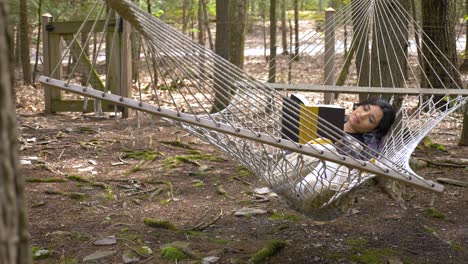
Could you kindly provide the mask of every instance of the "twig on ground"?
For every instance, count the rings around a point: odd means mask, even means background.
[[[245,184],[250,186],[253,185],[253,184],[240,178],[236,176],[233,176],[232,178],[242,182],[245,183]]]
[[[432,160],[421,158],[419,158],[417,159],[422,160],[428,163],[436,166],[451,167],[460,168],[464,168],[468,166],[468,164],[459,164],[443,162],[432,161]]]
[[[223,209],[221,208],[220,212],[213,220],[208,222],[204,224],[201,221],[200,223],[196,225],[192,228],[189,230],[196,230],[201,231],[213,224],[220,219],[223,215]]]
[[[140,195],[148,193],[155,191],[156,191],[161,188],[155,187],[147,190],[145,190],[133,193],[130,193],[126,196],[133,196]]]

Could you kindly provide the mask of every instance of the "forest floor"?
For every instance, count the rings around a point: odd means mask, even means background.
[[[443,193],[437,195],[408,187],[404,205],[397,203],[372,182],[357,190],[354,206],[345,215],[327,222],[304,216],[288,207],[280,197],[258,191],[267,184],[213,147],[160,119],[140,114],[140,129],[134,114],[129,119],[97,118],[93,116],[69,113],[50,115],[43,114],[41,87],[19,87],[17,91],[17,110],[23,173],[27,181],[26,192],[30,233],[37,258],[36,263],[80,263],[94,258],[86,263],[124,263],[131,260],[141,263],[247,263],[254,254],[271,241],[282,241],[286,244],[264,263],[468,263],[468,187],[446,185]],[[412,157],[433,160],[450,157],[459,159],[465,157],[468,149],[456,145],[460,132],[461,120],[451,117],[431,133],[432,141],[446,146],[446,151],[422,147]],[[441,177],[463,180],[468,179],[468,167],[454,167],[427,166],[417,171],[421,175],[431,180]],[[185,259],[167,260],[162,256],[161,249],[169,245],[183,249]],[[242,208],[253,208],[265,210],[259,214],[234,215]],[[197,155],[198,160],[179,158]],[[153,228],[148,219],[166,221],[153,223]]]

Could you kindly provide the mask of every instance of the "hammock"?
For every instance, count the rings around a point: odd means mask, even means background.
[[[41,76],[39,80],[44,85],[160,116],[217,147],[264,179],[274,190],[288,200],[293,207],[306,213],[332,205],[347,193],[377,175],[426,190],[441,192],[444,186],[420,177],[409,166],[410,155],[424,136],[445,117],[466,103],[467,92],[463,91],[458,71],[413,21],[400,1],[388,0],[357,0],[334,14],[334,19],[324,24],[325,32],[313,31],[302,38],[298,61],[293,57],[289,57],[285,67],[277,66],[276,80],[284,79],[288,84],[267,84],[254,78],[205,47],[195,43],[189,38],[130,2],[123,0],[97,1],[90,14],[97,14],[93,21],[104,20],[107,26],[122,18],[131,24],[140,37],[139,53],[134,60],[147,67],[147,71],[138,73],[143,81],[138,81],[139,93],[133,99],[109,93],[107,73],[98,67],[101,49],[99,45],[89,59],[78,43],[80,33],[76,34],[64,52],[62,60],[49,76]],[[310,110],[289,100],[284,88],[298,90],[340,92],[351,90],[387,95],[398,108],[397,120],[387,137],[382,152],[377,154],[367,146],[351,137],[346,137],[342,130]],[[309,68],[331,64],[336,69],[341,69],[342,83],[338,84],[332,73],[319,77],[326,85],[309,85],[297,75],[308,76],[308,72],[290,71],[289,74],[281,71],[302,64]],[[92,61],[92,70],[80,71],[80,67],[68,65],[64,59],[76,47],[74,59]],[[367,156],[365,160],[358,159],[341,150],[333,141],[356,148]],[[301,124],[293,121],[292,113],[300,111],[307,116]],[[56,74],[64,65],[74,69],[68,74]],[[425,64],[435,61],[437,65],[421,66],[416,57],[419,53]],[[143,82],[153,93],[146,97],[141,91]],[[300,143],[290,135],[299,133],[308,141]],[[332,29],[334,45],[325,42]],[[344,39],[345,33],[353,39],[348,48]],[[414,35],[419,35],[421,44],[410,41]],[[353,54],[361,53],[361,63],[355,59]],[[333,56],[326,56],[331,46],[334,50]],[[288,80],[280,76],[293,76]],[[106,8],[117,12],[105,12]],[[425,80],[422,89],[420,80]],[[428,51],[425,46],[435,48]],[[93,34],[88,34],[88,42]],[[111,63],[108,55],[107,64]]]

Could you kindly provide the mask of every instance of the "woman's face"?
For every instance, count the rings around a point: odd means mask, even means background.
[[[380,106],[374,105],[361,105],[354,110],[351,114],[348,120],[348,127],[353,131],[348,132],[361,133],[366,133],[374,131],[378,126],[383,117],[383,112]]]

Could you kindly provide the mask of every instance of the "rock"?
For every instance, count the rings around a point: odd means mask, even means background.
[[[234,213],[235,216],[248,216],[259,215],[266,214],[267,212],[266,210],[257,208],[253,208],[243,207]]]
[[[403,263],[402,261],[398,259],[392,258],[393,259],[388,259],[387,262],[387,264],[403,264]]]
[[[102,246],[113,245],[117,243],[115,236],[110,236],[105,238],[97,240],[93,243],[93,244],[97,246]]]
[[[411,168],[415,170],[418,170],[424,168],[428,166],[428,162],[424,161],[425,160],[415,159],[411,159],[409,162]]]
[[[51,254],[51,252],[49,250],[45,249],[38,249],[40,250],[36,250],[33,254],[33,258],[36,259],[40,259],[49,257]]]
[[[271,191],[268,187],[265,187],[261,188],[255,188],[253,191],[258,194],[262,195],[270,193]]]
[[[83,262],[87,262],[94,261],[111,256],[117,253],[116,251],[97,251],[93,253],[92,254],[87,256],[83,258]]]
[[[140,261],[141,259],[135,252],[131,251],[126,251],[122,256],[122,261],[125,263],[136,263]]]
[[[217,263],[220,258],[215,256],[211,256],[203,258],[202,263],[203,264],[208,264]]]

